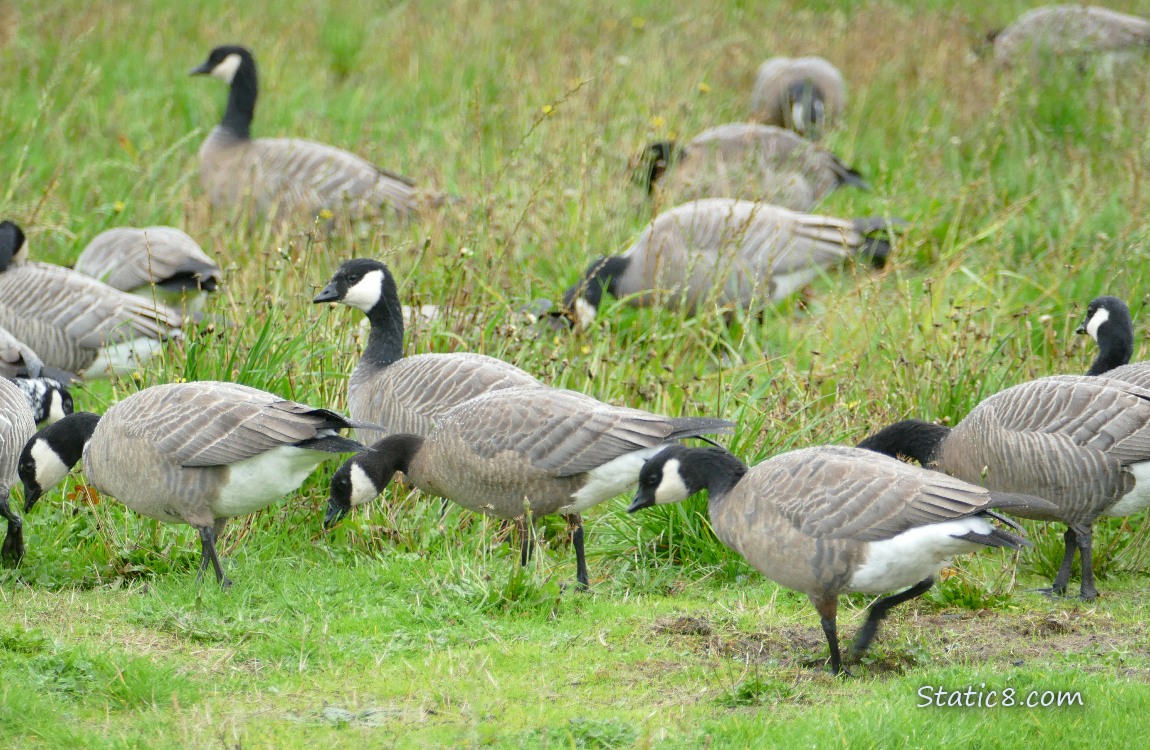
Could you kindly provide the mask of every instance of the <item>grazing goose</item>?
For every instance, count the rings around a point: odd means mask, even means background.
[[[680,502],[698,491],[707,490],[711,525],[717,536],[769,579],[806,594],[819,613],[830,651],[832,673],[843,672],[836,625],[838,595],[853,592],[880,594],[901,588],[906,590],[875,601],[853,645],[857,655],[865,652],[881,621],[893,606],[923,594],[933,585],[934,578],[947,558],[984,547],[1021,548],[1025,540],[992,526],[993,508],[1053,507],[1039,499],[997,492],[850,447],[822,446],[783,453],[750,468],[724,449],[676,446],[667,447],[645,463],[639,475],[638,490],[629,513],[657,504]]]
[[[1134,330],[1129,308],[1122,300],[1111,296],[1101,296],[1091,301],[1082,324],[1077,328],[1077,333],[1090,335],[1098,345],[1098,354],[1086,375],[1101,375],[1150,389],[1150,361],[1130,363],[1133,352]]]
[[[10,506],[10,493],[18,479],[17,468],[21,450],[36,431],[34,418],[24,393],[10,382],[0,377],[0,513],[7,521],[7,531],[0,551],[0,555],[7,564],[17,564],[23,555],[22,520]]]
[[[277,219],[295,212],[304,212],[310,221],[326,209],[336,213],[350,208],[352,215],[388,207],[402,216],[415,210],[423,198],[411,180],[381,169],[350,152],[309,140],[281,138],[251,138],[250,131],[257,95],[257,70],[252,54],[241,46],[223,46],[213,49],[205,62],[191,71],[191,75],[210,75],[224,81],[231,89],[222,122],[212,130],[199,151],[201,180],[212,205],[227,212],[243,208],[248,201],[257,212]]]
[[[858,446],[890,456],[906,456],[918,460],[922,465],[995,490],[1039,496],[1057,505],[1056,511],[1013,510],[1017,515],[1042,520],[1057,520],[1066,524],[1064,557],[1052,587],[1053,594],[1065,595],[1075,551],[1080,552],[1082,572],[1081,599],[1092,600],[1097,596],[1092,567],[1092,525],[1099,516],[1128,516],[1150,505],[1150,390],[1106,377],[1054,376],[1024,383],[991,396],[979,404],[954,429],[913,419],[891,425],[862,441]]]
[[[40,426],[54,422],[73,411],[72,397],[64,383],[72,384],[77,380],[74,375],[52,368],[46,368],[33,350],[0,326],[0,378],[5,378],[17,386],[25,396],[33,413],[36,424]]]
[[[11,221],[0,222],[0,324],[32,349],[48,366],[93,377],[134,370],[137,364],[159,351],[165,339],[180,336],[181,315],[167,306],[119,291],[101,282],[67,268],[27,260],[27,245],[22,231]]]
[[[1037,8],[1024,13],[1011,25],[992,36],[996,61],[1001,65],[1008,66],[1045,54],[1057,57],[1094,54],[1145,51],[1150,45],[1150,21],[1140,17],[1120,13],[1104,8],[1079,5],[1055,5]]]
[[[823,129],[834,122],[846,108],[845,81],[838,69],[828,61],[820,57],[787,58],[777,57],[768,60],[759,67],[752,92],[751,105],[753,118],[764,123],[788,128],[808,137],[817,138]]]
[[[314,299],[314,303],[339,302],[364,312],[370,324],[368,343],[348,382],[348,406],[352,419],[381,426],[384,430],[359,429],[359,436],[367,443],[376,442],[386,434],[405,433],[427,436],[441,417],[463,402],[486,392],[516,386],[540,385],[535,378],[514,366],[491,357],[472,353],[433,353],[403,357],[404,318],[394,278],[384,263],[370,259],[353,259],[343,263],[325,287]]]
[[[153,386],[137,392],[112,406],[103,417],[79,411],[34,435],[20,454],[19,475],[25,487],[26,513],[45,492],[58,484],[82,457],[85,476],[102,493],[112,496],[139,514],[170,523],[187,523],[199,531],[203,552],[200,576],[210,562],[221,585],[231,585],[220,564],[215,544],[228,518],[254,513],[297,489],[318,465],[336,454],[359,451],[363,446],[336,433],[352,425],[341,414],[288,401],[258,389],[232,383],[206,381]]]
[[[208,256],[192,238],[179,229],[162,225],[144,228],[115,228],[97,235],[84,249],[74,265],[76,271],[100,280],[117,289],[150,299],[156,299],[177,309],[185,307],[192,312],[201,311],[207,293],[216,291],[222,275],[219,265]]]
[[[772,126],[752,123],[730,123],[709,129],[696,136],[686,146],[678,147],[672,142],[655,143],[648,146],[643,158],[643,175],[648,192],[654,192],[657,181],[661,189],[678,200],[721,197],[760,201],[799,211],[807,211],[842,184],[868,189],[860,174],[846,166],[830,152],[823,150],[791,131]],[[673,163],[674,167],[668,176],[663,175]]]
[[[865,257],[881,267],[891,247],[886,239],[870,236],[884,231],[892,224],[882,219],[843,219],[800,213],[768,204],[726,199],[706,199],[686,203],[659,215],[622,255],[598,259],[591,264],[579,283],[565,291],[564,307],[581,327],[593,321],[604,291],[638,306],[661,303],[672,309],[684,308],[693,315],[704,302],[750,310],[784,298],[818,276],[825,269],[855,255]]]
[[[572,528],[579,585],[588,586],[581,512],[628,490],[635,482],[643,462],[663,446],[678,439],[729,430],[731,422],[708,418],[669,418],[634,409],[614,407],[573,391],[536,386],[499,389],[476,397],[437,417],[435,427],[428,435],[392,434],[342,465],[333,477],[326,524],[337,522],[352,506],[366,503],[380,494],[397,471],[403,472],[413,484],[425,492],[452,500],[468,509],[504,519],[525,519],[525,511],[534,516],[563,514]],[[524,533],[521,563],[526,564],[530,548],[530,533]]]

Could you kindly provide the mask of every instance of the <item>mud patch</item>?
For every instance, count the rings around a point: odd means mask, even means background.
[[[709,619],[704,616],[697,616],[684,615],[658,618],[653,625],[653,632],[661,634],[668,634],[682,636],[708,636],[712,634],[714,629]]]

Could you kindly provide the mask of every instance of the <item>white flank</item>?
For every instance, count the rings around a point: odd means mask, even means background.
[[[35,476],[36,482],[40,489],[45,492],[56,486],[69,472],[69,468],[52,448],[47,441],[38,438],[32,446],[30,454],[35,462],[36,471]]]
[[[241,64],[242,60],[241,56],[236,53],[231,53],[222,61],[213,68],[210,74],[214,77],[218,78],[230,85],[232,82],[237,71]]]
[[[1109,320],[1109,311],[1104,307],[1100,307],[1091,318],[1086,327],[1086,331],[1096,343],[1098,339],[1098,332],[1101,325]]]
[[[597,311],[595,307],[582,297],[576,297],[574,304],[574,315],[577,326],[582,327],[588,326],[593,323],[597,315]]]
[[[655,504],[666,504],[679,502],[687,498],[691,493],[682,478],[680,471],[680,463],[678,459],[671,459],[664,464],[662,478],[659,485],[654,494]]]
[[[629,491],[637,484],[640,471],[645,461],[661,451],[665,447],[661,445],[635,451],[618,457],[586,473],[589,480],[571,497],[575,501],[561,509],[561,513],[578,513],[607,500]]]
[[[230,517],[246,515],[268,506],[297,489],[318,465],[334,454],[289,446],[280,446],[253,457],[228,466],[228,478],[212,508],[215,517]]]
[[[988,535],[993,529],[988,520],[976,516],[913,528],[888,540],[869,542],[865,561],[852,575],[847,591],[879,594],[908,587],[936,574],[947,559],[954,555],[976,550],[985,546],[974,542],[957,538],[971,531]]]
[[[375,484],[359,464],[352,464],[349,480],[351,485],[350,504],[356,506],[372,501],[379,495],[381,490]]]
[[[96,360],[83,373],[86,379],[110,378],[113,374],[124,375],[136,371],[140,364],[148,360],[163,348],[163,342],[153,338],[141,337],[128,341],[108,345],[102,348]]]
[[[342,299],[342,303],[368,313],[378,302],[382,294],[383,274],[381,270],[376,269],[366,273],[360,281],[350,288]]]
[[[781,301],[813,280],[819,275],[819,267],[812,267],[785,274],[772,274],[771,279],[771,292],[770,297],[772,301]]]
[[[1109,508],[1102,512],[1103,516],[1121,517],[1131,515],[1150,506],[1150,462],[1140,462],[1129,467],[1135,478],[1135,485],[1133,489]]]

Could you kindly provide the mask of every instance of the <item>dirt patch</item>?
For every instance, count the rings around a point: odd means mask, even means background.
[[[653,627],[655,633],[685,636],[708,636],[712,634],[713,627],[709,619],[704,616],[697,616],[684,615],[680,616],[664,617],[656,620]]]

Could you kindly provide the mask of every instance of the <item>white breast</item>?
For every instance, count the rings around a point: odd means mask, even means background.
[[[247,515],[270,505],[297,489],[318,465],[334,454],[288,446],[282,446],[229,466],[228,482],[221,488],[218,499],[212,504],[212,511],[215,517],[230,517]]]
[[[908,587],[936,574],[946,560],[954,555],[976,550],[986,546],[957,537],[972,531],[988,535],[992,530],[991,524],[984,518],[970,517],[910,529],[890,539],[868,543],[866,560],[853,574],[848,587],[849,591],[878,594]]]
[[[1140,462],[1129,467],[1136,480],[1134,488],[1109,508],[1102,512],[1102,516],[1121,517],[1131,515],[1150,506],[1150,462]]]

